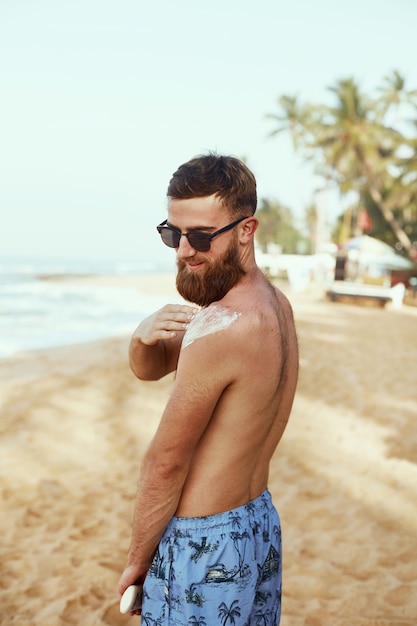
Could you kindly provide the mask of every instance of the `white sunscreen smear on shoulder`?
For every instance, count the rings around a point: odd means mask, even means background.
[[[196,340],[202,337],[225,329],[230,326],[233,322],[237,320],[240,314],[235,312],[231,313],[225,308],[219,305],[213,305],[199,311],[189,325],[185,333],[182,344],[182,349],[188,346]]]

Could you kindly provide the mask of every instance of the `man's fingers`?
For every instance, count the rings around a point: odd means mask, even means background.
[[[199,309],[195,307],[193,307],[186,305],[167,305],[160,311],[169,316],[178,317],[181,319],[190,319],[195,316]]]
[[[186,330],[190,322],[200,309],[186,305],[168,304],[155,313],[141,322],[134,334],[141,342],[147,345],[155,345],[158,341],[166,339],[174,339],[177,333]]]
[[[158,316],[158,322],[159,328],[163,328],[171,330],[180,330],[190,322],[198,311],[198,309],[191,307],[178,305],[176,306],[168,305],[160,310]]]

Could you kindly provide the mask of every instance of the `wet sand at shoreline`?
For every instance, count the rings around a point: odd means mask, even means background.
[[[416,368],[417,308],[383,309],[327,302],[320,290],[294,294],[284,285],[294,308],[300,344],[301,367],[298,391],[290,422],[272,462],[269,486],[282,518],[284,550],[284,577],[282,626],[414,626],[417,622],[417,421]],[[135,379],[127,364],[128,336],[80,345],[28,353],[0,361],[1,433],[0,444],[1,560],[0,595],[2,624],[57,626],[79,624],[84,626],[138,624],[139,619],[119,615],[116,587],[128,547],[133,501],[141,457],[155,429],[169,393],[172,377],[148,384]],[[175,294],[172,276],[129,278],[141,289]],[[118,281],[124,287],[128,279]]]

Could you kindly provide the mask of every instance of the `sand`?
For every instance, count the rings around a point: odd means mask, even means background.
[[[319,289],[295,295],[283,284],[294,306],[301,349],[300,381],[291,420],[271,465],[270,488],[282,518],[284,549],[284,581],[282,626],[415,626],[417,622],[417,421],[416,364],[417,308],[383,309],[327,302]],[[3,626],[120,625],[139,624],[138,618],[119,615],[116,585],[125,561],[135,489],[141,457],[155,429],[172,383],[172,376],[155,383],[140,383],[130,371],[127,362],[128,336],[93,343],[24,354],[0,362],[1,433],[0,466],[1,538],[0,613]],[[165,290],[168,300],[173,293],[172,277],[134,279],[143,290]]]

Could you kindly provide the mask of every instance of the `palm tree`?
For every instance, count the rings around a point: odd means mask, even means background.
[[[235,618],[240,616],[241,612],[237,600],[234,600],[229,608],[223,601],[220,605],[218,609],[218,616],[222,621],[222,626],[225,626],[228,620],[231,624],[235,624]]]
[[[278,113],[274,114],[268,114],[266,117],[277,122],[277,127],[268,134],[272,137],[284,132],[289,132],[292,142],[294,152],[296,176],[296,182],[299,194],[300,202],[300,206],[304,207],[305,202],[304,197],[301,173],[301,167],[298,155],[302,152],[306,160],[312,157],[308,150],[307,143],[308,131],[310,120],[310,107],[299,103],[297,96],[282,95],[278,100]]]
[[[382,118],[383,119],[388,111],[392,106],[398,107],[407,97],[405,89],[405,79],[397,70],[393,70],[393,72],[389,75],[384,76],[382,85],[378,89],[381,95],[378,100],[379,108],[379,112]]]
[[[214,544],[207,543],[207,537],[203,537],[200,544],[192,540],[188,541],[188,545],[194,549],[194,553],[191,555],[191,559],[196,563],[205,555],[210,553],[218,549],[219,544],[218,542]]]
[[[141,620],[145,626],[150,626],[155,624],[155,620],[152,618],[152,614],[149,612],[145,614],[142,614],[141,619]]]
[[[304,160],[314,157],[317,173],[323,176],[327,182],[334,181],[342,194],[355,191],[363,203],[368,198],[375,211],[389,227],[395,241],[411,255],[412,247],[411,238],[417,239],[417,141],[415,134],[410,137],[406,135],[409,125],[409,112],[414,113],[414,122],[417,126],[415,115],[417,108],[417,90],[411,91],[406,88],[405,78],[396,70],[390,75],[385,76],[377,97],[369,98],[361,91],[353,78],[342,79],[329,89],[335,98],[335,105],[302,105],[294,96],[282,96],[278,101],[280,108],[279,114],[267,116],[278,122],[278,127],[270,133],[273,136],[285,131],[291,134],[294,150],[301,152]],[[386,123],[394,107],[402,113],[394,128]]]
[[[257,214],[259,218],[259,225],[256,234],[256,241],[264,253],[267,252],[270,244],[279,244],[283,252],[290,253],[296,251],[303,238],[301,234],[294,225],[294,219],[289,209],[277,201],[273,201],[261,199],[260,205],[257,210]]]
[[[232,527],[236,528],[234,527],[240,528],[242,519],[240,514],[235,512],[229,512],[229,521],[233,522],[232,523]]]
[[[382,85],[378,89],[381,95],[378,99],[378,109],[379,113],[383,119],[390,108],[394,106],[397,110],[402,104],[408,104],[415,105],[417,100],[417,90],[406,90],[406,78],[397,70],[393,70],[391,74],[384,77]]]
[[[271,623],[271,610],[267,610],[264,613],[262,609],[258,609],[255,615],[256,621],[257,626],[267,626],[267,624]]]
[[[192,583],[189,589],[185,588],[185,594],[186,602],[188,603],[197,605],[198,607],[202,607],[205,600],[203,594],[197,593],[196,588],[197,590],[197,585],[194,583]]]
[[[195,616],[190,616],[192,617],[188,620],[188,624],[191,626],[206,626],[206,622],[204,617],[195,618],[197,617]]]
[[[406,78],[395,69],[391,75],[385,76],[383,85],[378,89],[381,93],[379,101],[382,105],[381,109],[385,115],[393,106],[396,111],[396,121],[404,126],[403,146],[401,152],[401,156],[397,156],[395,163],[397,172],[388,182],[389,190],[386,201],[395,214],[401,212],[407,225],[406,229],[410,239],[417,239],[417,140],[415,136],[417,125],[416,115],[417,109],[417,90],[410,90],[406,88]],[[405,124],[406,119],[410,122],[415,132],[410,138],[406,136],[409,124]]]
[[[306,121],[308,113],[308,108],[298,102],[297,96],[293,96],[283,95],[278,99],[278,103],[280,110],[278,114],[268,114],[266,117],[278,122],[278,127],[271,131],[270,136],[275,136],[280,133],[289,131],[292,140],[294,151],[297,152],[304,143]]]
[[[369,100],[362,94],[353,78],[340,80],[331,90],[336,97],[336,106],[328,107],[316,107],[315,114],[317,122],[315,136],[312,146],[320,150],[324,158],[324,169],[323,173],[337,182],[342,192],[354,190],[360,194],[367,191],[378,209],[382,214],[400,243],[407,251],[411,251],[411,242],[385,196],[386,182],[390,177],[389,169],[395,162],[396,152],[402,141],[402,135],[397,131],[384,125],[380,120],[375,101]]]

